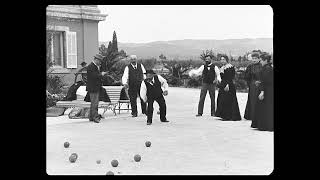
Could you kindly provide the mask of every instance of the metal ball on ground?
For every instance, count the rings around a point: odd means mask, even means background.
[[[117,167],[119,163],[118,162],[117,160],[113,160],[112,159],[111,164],[113,167]]]
[[[145,143],[146,147],[150,147],[151,146],[151,142],[150,141],[146,141]]]
[[[75,163],[76,159],[77,161],[78,155],[76,153],[72,153],[69,158],[69,160],[71,163]]]
[[[101,163],[101,160],[97,160],[96,163],[99,164]]]
[[[64,145],[65,148],[67,148],[71,145],[70,144],[69,142],[65,142]]]
[[[113,175],[115,174],[111,171],[109,171],[105,174],[108,175]]]
[[[134,159],[137,163],[138,162],[141,160],[141,156],[138,154],[137,153],[134,157]]]

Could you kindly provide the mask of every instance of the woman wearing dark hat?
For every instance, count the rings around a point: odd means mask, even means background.
[[[241,116],[240,113],[237,99],[236,94],[236,89],[233,80],[235,76],[235,68],[229,62],[229,60],[227,56],[223,55],[220,60],[223,64],[223,65],[220,69],[221,83],[218,84],[219,92],[218,91],[216,116],[222,118],[222,120],[229,121],[236,121],[241,120]]]
[[[166,118],[166,103],[164,97],[164,96],[168,95],[168,85],[166,80],[160,75],[154,74],[156,73],[152,70],[146,70],[146,78],[141,84],[140,92],[140,96],[144,102],[148,103],[147,106],[147,125],[151,125],[152,123],[153,111],[153,104],[155,100],[159,105],[160,109],[160,121],[163,122],[169,122]]]
[[[261,54],[261,60],[260,62],[262,66],[262,69],[260,73],[261,81],[261,82],[258,87],[259,91],[254,115],[251,126],[253,128],[257,128],[258,130],[267,131],[272,131],[274,130],[273,125],[273,100],[274,96],[273,91],[273,67],[272,67],[270,62],[271,60],[271,56],[267,54],[263,54],[262,56]]]
[[[262,68],[261,64],[259,63],[260,61],[260,54],[256,53],[254,53],[251,55],[253,63],[249,65],[246,69],[245,74],[245,79],[247,82],[249,89],[247,102],[245,111],[244,118],[248,120],[252,120],[255,110],[255,103],[257,102],[258,94],[258,85],[260,82],[260,72]]]

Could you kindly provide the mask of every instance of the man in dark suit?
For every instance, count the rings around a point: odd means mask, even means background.
[[[99,54],[96,54],[93,61],[87,67],[87,78],[86,91],[89,93],[90,97],[91,104],[90,106],[89,121],[92,121],[99,124],[101,116],[98,113],[99,98],[100,90],[102,85],[102,81],[101,78],[107,73],[105,72],[100,72],[101,60],[102,62],[103,56]]]
[[[122,84],[126,87],[124,88],[128,88],[128,92],[130,100],[130,103],[132,107],[132,117],[137,117],[137,97],[141,95],[139,95],[140,91],[141,83],[145,78],[145,69],[143,65],[137,62],[137,56],[135,55],[131,55],[130,58],[130,64],[127,66],[125,68],[122,79]],[[142,113],[142,114],[146,114],[146,102],[145,104],[141,98],[140,98]]]
[[[166,118],[166,103],[164,97],[168,95],[168,86],[167,82],[161,75],[157,75],[153,70],[147,70],[145,74],[147,76],[145,80],[141,82],[140,96],[145,103],[148,103],[147,108],[147,125],[151,125],[152,123],[153,111],[153,104],[155,100],[159,105],[160,109],[160,121],[163,122],[169,122]]]

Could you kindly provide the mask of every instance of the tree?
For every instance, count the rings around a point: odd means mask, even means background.
[[[118,49],[117,38],[115,30],[113,34],[112,47],[112,52],[118,52]]]
[[[216,60],[217,59],[212,49],[211,50],[207,50],[202,52],[202,54],[200,54],[200,58],[201,60],[205,60],[206,57],[210,57],[211,59]]]
[[[162,54],[159,56],[160,60],[166,60],[166,56],[165,56]]]
[[[120,49],[119,56],[120,56],[124,58],[128,57],[127,56],[126,52],[122,49],[121,51]]]

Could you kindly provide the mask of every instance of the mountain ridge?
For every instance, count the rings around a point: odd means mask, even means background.
[[[160,54],[164,55],[169,59],[174,59],[178,60],[187,59],[199,59],[200,55],[203,50],[209,49],[213,49],[214,53],[226,53],[227,55],[231,55],[235,57],[242,56],[247,52],[257,49],[271,53],[273,52],[273,38],[244,38],[242,39],[225,39],[221,40],[209,39],[187,39],[164,41],[157,41],[145,43],[124,43],[118,42],[118,50],[122,49],[128,54],[134,54],[143,59],[150,58],[158,58]],[[100,40],[99,45],[104,44],[107,46],[109,42],[101,42]]]

